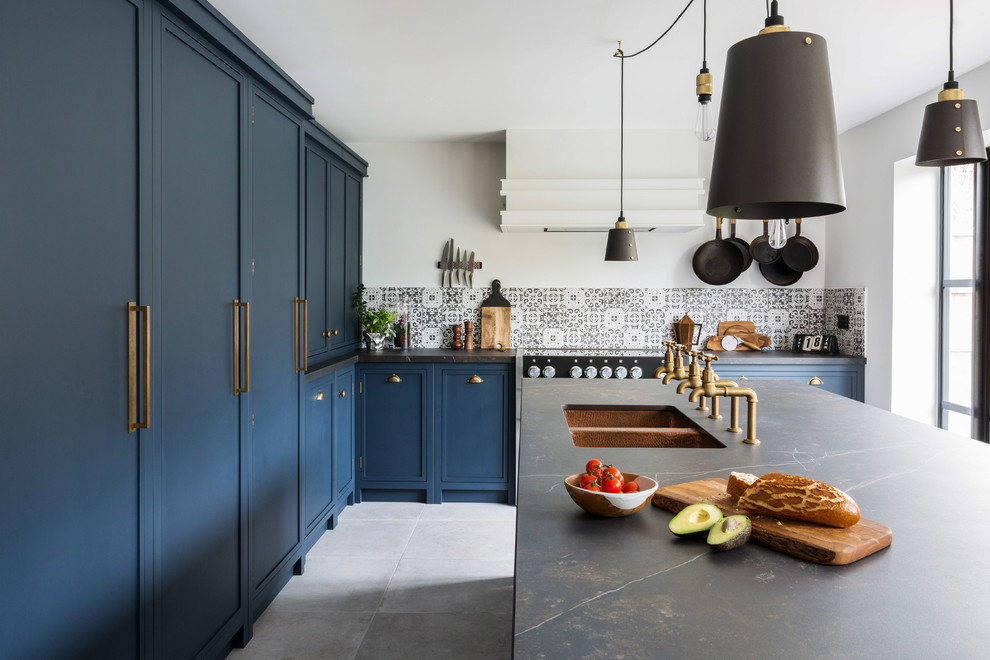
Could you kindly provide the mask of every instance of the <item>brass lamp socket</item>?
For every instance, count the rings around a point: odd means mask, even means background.
[[[615,224],[615,229],[627,229],[628,225],[626,221],[622,218],[620,218]]]
[[[706,69],[702,69],[700,73],[696,77],[696,94],[701,102],[705,102],[710,101],[713,93],[713,75]]]
[[[964,98],[964,92],[961,88],[955,87],[953,88],[946,88],[940,91],[938,95],[938,102],[947,101],[960,100]]]

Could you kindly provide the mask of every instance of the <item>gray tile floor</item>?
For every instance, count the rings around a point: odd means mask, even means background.
[[[511,656],[515,522],[515,507],[493,504],[462,504],[364,503],[346,508],[335,530],[326,532],[307,555],[304,575],[293,577],[256,623],[252,641],[243,649],[233,651],[228,660],[279,659],[460,658],[499,659]]]

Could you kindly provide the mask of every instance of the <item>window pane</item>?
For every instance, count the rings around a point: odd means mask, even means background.
[[[973,294],[971,288],[950,288],[948,292],[948,308],[945,312],[947,319],[946,336],[948,352],[947,362],[944,366],[945,397],[948,401],[968,407],[972,407],[972,371],[973,351],[972,338],[973,316]]]
[[[948,185],[947,190],[949,199],[948,214],[948,243],[945,247],[945,266],[946,276],[950,279],[973,279],[973,239],[975,212],[976,168],[974,164],[945,168]]]
[[[943,424],[948,431],[965,437],[970,438],[972,426],[971,417],[967,415],[952,411],[943,411]]]

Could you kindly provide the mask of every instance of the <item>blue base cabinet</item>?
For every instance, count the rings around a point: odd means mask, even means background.
[[[427,502],[466,501],[514,502],[514,366],[464,363],[445,365],[394,363],[359,364],[360,395],[356,446],[358,451],[357,500]]]
[[[720,364],[716,362],[712,365],[720,378],[739,382],[745,385],[740,379],[773,379],[792,380],[819,387],[830,392],[862,402],[864,398],[864,366],[860,364],[828,365],[766,365]],[[821,381],[821,385],[812,385],[811,381],[816,378]]]

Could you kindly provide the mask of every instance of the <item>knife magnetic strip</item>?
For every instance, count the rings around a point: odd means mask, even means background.
[[[478,270],[482,269],[482,262],[477,260],[474,264],[474,270]],[[445,269],[443,262],[437,262],[437,269]],[[462,268],[470,268],[470,264],[468,262],[464,262]],[[451,268],[458,267],[456,262],[451,261]]]

